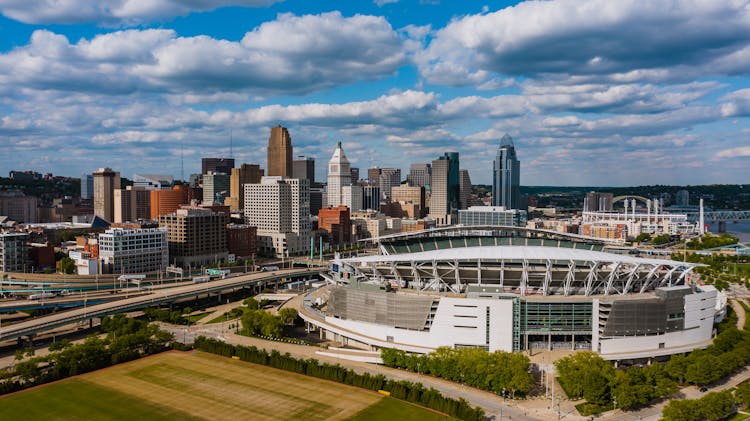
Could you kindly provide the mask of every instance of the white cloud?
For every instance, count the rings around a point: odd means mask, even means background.
[[[529,1],[491,13],[460,17],[436,32],[428,47],[415,57],[423,77],[433,83],[456,85],[479,84],[500,75],[529,77],[553,74],[571,76],[580,75],[590,78],[605,78],[623,83],[648,80],[688,79],[704,75],[747,74],[750,66],[747,58],[750,54],[748,22],[750,11],[745,1],[681,0],[656,2],[645,0],[608,1],[553,0],[544,2]]]
[[[187,1],[173,0],[0,0],[0,13],[9,18],[30,24],[73,24],[93,22],[105,25],[133,25],[152,21],[165,20],[195,12],[209,11],[228,6],[255,7],[265,7],[282,0],[191,0]]]
[[[124,94],[138,91],[172,93],[182,95],[228,93],[261,97],[279,94],[302,94],[353,82],[379,79],[393,74],[406,60],[399,37],[384,18],[359,15],[344,17],[338,11],[319,15],[298,16],[283,14],[247,33],[239,43],[205,36],[179,37],[173,30],[126,30],[99,35],[90,40],[82,39],[73,45],[64,36],[45,30],[37,30],[32,35],[30,44],[0,55],[0,91],[8,91],[15,87],[30,89]]]
[[[750,157],[750,146],[743,146],[729,149],[725,149],[718,152],[714,155],[714,159],[730,158],[745,157]]]

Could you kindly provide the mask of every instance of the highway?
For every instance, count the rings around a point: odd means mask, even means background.
[[[297,269],[287,269],[270,272],[259,272],[201,283],[155,290],[150,294],[89,306],[33,319],[7,326],[0,327],[0,341],[10,340],[25,336],[31,335],[61,326],[94,318],[99,318],[109,315],[127,312],[147,307],[154,306],[204,294],[218,293],[240,287],[262,285],[286,278],[294,278],[314,276],[326,268],[299,268]]]

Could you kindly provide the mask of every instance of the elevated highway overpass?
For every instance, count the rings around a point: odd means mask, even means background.
[[[0,341],[12,340],[27,336],[32,336],[42,332],[73,323],[141,309],[147,307],[168,303],[205,294],[218,293],[225,291],[248,286],[263,286],[283,279],[302,278],[316,276],[326,268],[299,268],[297,269],[286,269],[270,272],[260,272],[202,283],[155,290],[149,294],[119,300],[76,309],[33,319],[7,326],[0,327]]]

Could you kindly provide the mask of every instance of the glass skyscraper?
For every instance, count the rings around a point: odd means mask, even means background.
[[[512,138],[506,133],[501,139],[493,167],[493,196],[492,198],[494,206],[503,206],[507,209],[521,209],[520,196],[520,163],[517,158]]]

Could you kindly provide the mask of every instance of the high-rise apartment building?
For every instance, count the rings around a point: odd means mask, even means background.
[[[595,212],[597,211],[608,212],[612,211],[613,207],[613,200],[614,196],[613,193],[607,193],[591,191],[587,193],[584,202],[584,211],[591,211]]]
[[[269,139],[267,151],[267,176],[293,177],[293,165],[292,160],[293,152],[291,136],[286,128],[279,125],[272,128]]]
[[[29,234],[25,233],[0,233],[0,272],[26,272],[30,267],[28,258],[27,243],[29,239]]]
[[[501,139],[493,165],[493,185],[492,200],[494,206],[503,206],[508,209],[522,209],[520,197],[520,163],[517,158],[512,138],[506,133]]]
[[[225,200],[224,204],[229,206],[232,211],[241,209],[244,204],[244,184],[259,183],[264,174],[264,170],[259,167],[261,166],[254,164],[243,164],[238,168],[233,168],[230,177],[230,188],[229,197]]]
[[[81,199],[93,199],[93,176],[90,174],[81,174]]]
[[[464,169],[459,169],[459,182],[460,204],[460,209],[467,209],[469,206],[469,200],[471,193],[472,189],[472,185],[468,170]]]
[[[230,174],[231,173],[231,169],[235,167],[235,160],[232,158],[202,158],[202,170],[201,174],[206,174],[210,172]]]
[[[210,263],[219,262],[227,258],[228,254],[227,245],[227,231],[226,227],[229,221],[229,215],[203,208],[183,207],[170,214],[159,216],[159,224],[161,228],[166,228],[170,262],[183,266],[198,266]]]
[[[381,193],[386,200],[391,200],[391,189],[400,185],[401,181],[401,170],[394,168],[381,168],[379,179],[379,184],[381,189]]]
[[[165,228],[146,228],[138,229],[112,228],[98,235],[99,257],[102,261],[102,273],[127,274],[137,274],[165,270],[169,261],[169,249],[167,239],[167,233]]]
[[[149,219],[151,215],[151,204],[150,206],[151,191],[147,190],[143,187],[127,186],[126,189],[114,189],[114,217],[113,222],[118,223],[129,222],[133,222],[138,220]]]
[[[114,190],[121,188],[120,173],[114,171],[110,168],[105,168],[99,169],[93,173],[94,185],[94,214],[109,222],[114,221]]]
[[[218,173],[210,172],[203,175],[203,198],[202,203],[205,205],[223,204],[225,197],[229,196],[230,190],[230,176],[225,173]]]
[[[292,166],[292,178],[301,179],[305,179],[309,180],[312,186],[315,182],[315,159],[311,157],[298,156],[298,159],[294,160]]]
[[[410,171],[407,177],[408,184],[412,186],[416,186],[429,187],[431,184],[431,163],[416,163],[410,165]]]
[[[310,199],[309,181],[305,180],[266,176],[262,178],[260,184],[245,184],[245,196],[244,215],[246,224],[257,227],[258,247],[260,253],[279,257],[299,255],[304,255],[310,251],[311,228],[309,207]]]

